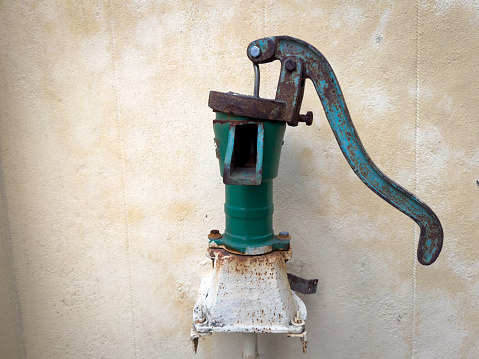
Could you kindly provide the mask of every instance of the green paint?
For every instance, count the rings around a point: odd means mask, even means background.
[[[215,139],[221,174],[226,182],[230,180],[238,184],[225,184],[225,204],[226,228],[222,238],[214,241],[219,245],[238,252],[248,254],[256,254],[273,250],[289,250],[289,241],[281,241],[274,235],[273,226],[273,179],[277,176],[281,151],[286,124],[278,122],[263,121],[217,112],[215,117],[222,122],[214,122]],[[230,171],[235,165],[234,152],[234,145],[242,150],[241,157],[246,152],[250,151],[256,155],[256,162],[247,167],[240,167],[234,171]],[[255,140],[251,145],[239,144],[241,133],[248,133],[250,141]],[[247,131],[238,128],[241,126],[250,126]],[[229,178],[225,174],[230,172],[234,175]],[[236,162],[238,162],[238,152],[237,153]]]

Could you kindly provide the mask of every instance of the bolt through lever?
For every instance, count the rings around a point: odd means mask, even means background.
[[[436,259],[441,251],[443,240],[443,232],[441,224],[435,213],[421,200],[382,173],[369,156],[363,146],[353,124],[338,82],[330,65],[324,56],[316,49],[306,42],[288,36],[279,36],[260,39],[252,42],[248,47],[247,55],[254,64],[268,63],[278,59],[281,63],[281,71],[275,100],[284,102],[283,120],[293,126],[297,125],[300,118],[299,112],[304,92],[304,83],[306,78],[311,79],[321,101],[327,118],[341,150],[352,169],[365,185],[382,198],[415,221],[420,226],[420,235],[417,253],[418,261],[424,265],[432,264]]]

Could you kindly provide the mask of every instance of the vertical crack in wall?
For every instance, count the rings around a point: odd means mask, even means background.
[[[7,202],[2,159],[0,155],[0,198],[2,209],[5,214],[5,229],[6,241],[8,253],[7,252],[8,261],[7,265],[10,269],[9,275],[10,283],[12,287],[12,298],[16,333],[15,332],[18,359],[26,359],[25,337],[23,323],[23,318],[20,300],[15,267],[15,260],[13,248],[13,244],[11,234],[8,207]],[[5,288],[1,289],[5,291]]]
[[[418,196],[418,148],[419,114],[420,89],[419,72],[419,64],[420,58],[419,54],[420,50],[420,7],[419,0],[416,0],[416,34],[415,38],[416,42],[415,65],[415,82],[416,86],[415,93],[415,116],[414,139],[415,146],[414,151],[414,193]],[[417,268],[416,250],[418,243],[418,226],[414,223],[413,240],[413,254],[412,259],[413,263],[412,270],[412,312],[411,335],[411,358],[414,359],[416,352],[416,312],[417,290],[416,274]]]
[[[121,182],[123,202],[125,230],[127,242],[127,251],[128,273],[129,290],[131,313],[131,322],[133,337],[134,358],[138,358],[137,348],[136,327],[135,312],[133,294],[132,274],[131,253],[131,245],[130,230],[128,212],[128,206],[126,198],[126,189],[125,178],[126,168],[124,148],[124,140],[118,92],[118,87],[119,79],[117,65],[117,59],[118,61],[114,31],[114,27],[113,14],[110,1],[108,2],[109,14],[109,23],[112,51],[113,59],[112,64],[113,68],[114,82],[113,87],[115,99],[115,112],[119,130],[120,153],[122,165],[121,174]]]

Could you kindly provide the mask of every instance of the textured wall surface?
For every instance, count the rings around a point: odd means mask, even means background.
[[[18,297],[16,291],[17,286],[14,280],[13,271],[12,251],[10,239],[9,225],[4,186],[1,175],[0,180],[0,289],[0,358],[16,358],[24,356],[23,346],[23,336]]]
[[[417,225],[369,191],[352,172],[340,152],[312,86],[308,83],[302,109],[315,112],[315,124],[287,129],[279,175],[275,182],[275,230],[288,230],[293,237],[293,260],[288,264],[291,272],[307,278],[319,278],[318,294],[303,297],[309,311],[308,322],[309,349],[304,358],[479,358],[479,187],[475,180],[479,179],[479,5],[475,0],[399,1],[242,1],[175,1],[34,1],[0,2],[0,141],[2,196],[0,258],[1,358],[193,358],[189,337],[192,311],[201,277],[209,273],[210,263],[205,254],[209,229],[224,229],[223,188],[214,151],[211,110],[207,107],[208,90],[253,93],[253,69],[245,54],[248,42],[264,36],[291,35],[311,43],[328,58],[341,84],[353,121],[368,152],[382,171],[427,202],[441,219],[445,234],[444,250],[434,265],[425,268],[416,262]],[[242,349],[241,334],[216,334],[201,340],[196,358],[240,358]],[[261,335],[259,348],[263,358],[288,358],[300,356],[300,340],[277,335]],[[261,96],[273,98],[279,70],[278,64],[263,65]]]

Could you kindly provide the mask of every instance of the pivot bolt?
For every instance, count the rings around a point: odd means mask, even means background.
[[[261,53],[261,49],[257,46],[256,45],[254,46],[250,49],[250,53],[253,58],[257,58]]]
[[[286,69],[291,72],[292,71],[296,68],[296,62],[294,60],[290,59],[288,59],[287,61],[286,59],[285,65]]]

